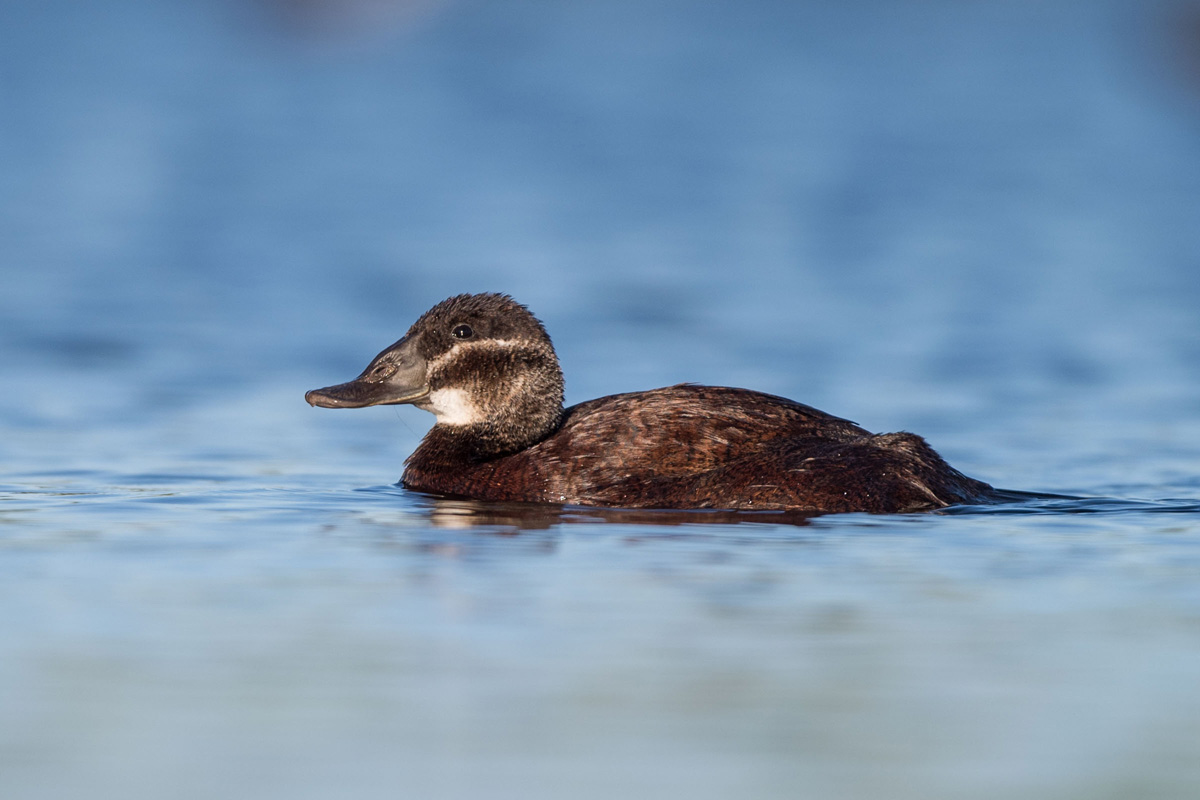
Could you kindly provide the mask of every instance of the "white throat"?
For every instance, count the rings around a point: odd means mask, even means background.
[[[479,408],[471,399],[467,392],[460,389],[447,388],[435,390],[429,394],[420,406],[436,415],[437,425],[466,426],[482,422],[484,418]]]

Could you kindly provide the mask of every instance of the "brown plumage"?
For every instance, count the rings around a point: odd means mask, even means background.
[[[850,422],[787,399],[744,389],[688,385],[603,397],[562,410],[562,375],[548,335],[529,311],[505,295],[460,295],[438,304],[418,320],[403,339],[380,354],[355,381],[307,393],[309,403],[329,407],[353,407],[390,403],[411,403],[437,414],[438,420],[406,463],[402,483],[410,489],[486,500],[523,501],[634,508],[906,512],[995,499],[992,487],[952,469],[921,437],[908,433],[874,435]]]

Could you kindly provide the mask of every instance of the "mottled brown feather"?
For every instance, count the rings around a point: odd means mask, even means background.
[[[954,471],[920,437],[906,433],[873,435],[850,422],[786,399],[743,389],[684,385],[602,398],[568,408],[560,428],[533,446],[505,457],[473,462],[461,431],[433,429],[409,460],[402,482],[409,488],[488,500],[516,500],[616,507],[895,512],[922,510],[987,499],[992,487]]]

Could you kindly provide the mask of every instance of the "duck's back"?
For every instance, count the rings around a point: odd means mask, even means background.
[[[992,488],[952,470],[921,438],[908,433],[873,435],[851,422],[783,398],[743,389],[681,385],[656,390],[609,396],[568,408],[556,432],[526,450],[478,463],[463,459],[450,431],[439,435],[436,428],[409,461],[403,483],[413,488],[487,499],[651,508],[787,509],[821,511],[859,510],[885,512],[927,509],[984,498]]]

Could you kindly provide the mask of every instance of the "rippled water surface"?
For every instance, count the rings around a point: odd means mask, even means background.
[[[462,797],[1152,798],[1200,794],[1200,350],[1200,9],[1186,2],[840,3],[83,3],[63,1],[0,7],[0,380],[0,797]],[[569,401],[686,381],[747,386],[795,398],[878,430],[917,430],[962,471],[1006,488],[1059,495],[923,515],[811,517],[625,511],[469,503],[413,494],[392,484],[432,418],[408,406],[333,412],[307,407],[304,390],[349,379],[432,303],[458,291],[509,291],[545,320],[564,364]]]

